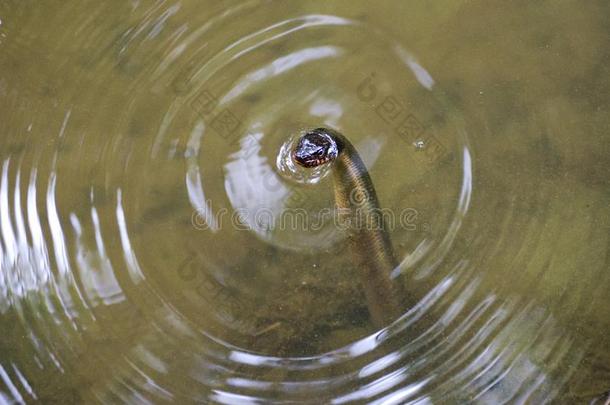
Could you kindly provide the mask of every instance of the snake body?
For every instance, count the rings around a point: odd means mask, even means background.
[[[369,314],[376,327],[383,327],[400,316],[404,296],[397,282],[392,280],[390,276],[391,271],[397,267],[397,262],[373,183],[366,167],[353,145],[339,132],[325,128],[316,128],[302,135],[293,151],[293,159],[301,166],[309,168],[332,162],[335,203],[338,209],[339,217],[347,230],[351,252],[361,273]]]

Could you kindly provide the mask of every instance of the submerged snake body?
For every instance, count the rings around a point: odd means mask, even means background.
[[[317,128],[306,133],[301,137],[293,153],[293,158],[299,165],[309,168],[332,162],[335,201],[342,223],[346,224],[351,249],[361,273],[369,312],[374,324],[379,327],[384,326],[396,319],[401,313],[402,294],[397,282],[391,280],[390,273],[396,268],[397,263],[384,219],[373,184],[365,165],[352,144],[341,133],[325,128]]]

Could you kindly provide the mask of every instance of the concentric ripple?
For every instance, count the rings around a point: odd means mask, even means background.
[[[2,118],[0,148],[0,326],[7,332],[0,342],[0,402],[48,401],[253,403],[545,403],[561,396],[595,338],[567,326],[581,314],[593,311],[583,296],[599,303],[602,287],[595,287],[597,264],[577,281],[578,261],[561,268],[562,251],[573,239],[554,237],[562,226],[575,223],[572,204],[551,197],[554,184],[541,176],[547,161],[536,160],[536,148],[528,151],[536,162],[526,172],[498,175],[497,154],[490,135],[472,130],[468,113],[410,48],[409,38],[359,9],[329,8],[322,3],[133,1],[118,6],[89,1],[68,6],[46,5],[32,11],[17,1],[0,7],[0,51],[14,64],[0,63],[14,76],[0,76]],[[400,265],[391,273],[395,282],[403,283],[413,305],[391,324],[379,330],[370,323],[359,273],[331,214],[334,203],[328,166],[310,172],[293,164],[289,152],[303,129],[325,125],[343,132],[358,149],[375,183]],[[608,240],[587,216],[574,231],[593,241]],[[584,257],[604,244],[580,245]],[[28,58],[44,61],[44,66],[28,64]],[[50,37],[34,35],[53,28]]]

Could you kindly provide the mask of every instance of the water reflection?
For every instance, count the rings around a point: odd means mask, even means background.
[[[579,141],[573,155],[575,124],[563,129],[562,117],[606,127],[602,107],[572,109],[572,90],[556,89],[555,102],[547,99],[548,89],[559,86],[545,74],[531,78],[531,92],[499,79],[516,76],[510,61],[530,68],[517,71],[526,76],[539,65],[528,43],[571,44],[535,15],[546,15],[546,6],[533,5],[500,13],[485,6],[445,4],[442,12],[396,2],[373,9],[366,3],[330,6],[317,1],[288,6],[255,0],[244,2],[130,2],[123,4],[42,5],[35,10],[13,2],[0,5],[0,115],[0,329],[0,402],[172,402],[256,403],[277,401],[339,403],[541,403],[594,397],[608,390],[602,365],[607,364],[607,231],[598,221],[607,217],[607,191],[597,163],[577,156],[601,156],[600,140]],[[342,233],[324,213],[335,206],[328,167],[306,172],[293,165],[289,153],[301,130],[323,124],[347,134],[365,160],[384,208],[396,218],[391,234],[400,263],[392,278],[404,284],[414,304],[394,322],[379,330],[370,323],[360,280]],[[479,38],[499,38],[493,28],[513,12],[533,20],[535,38],[504,45],[502,55]],[[566,28],[573,38],[588,38],[588,47],[606,48],[592,31]],[[599,58],[592,57],[579,65],[593,76]],[[298,227],[272,226],[293,212]],[[577,11],[587,18],[604,14],[590,5]],[[575,60],[569,51],[558,61]],[[574,10],[563,5],[566,20]],[[464,18],[472,24],[462,32]],[[498,98],[483,98],[496,90]]]

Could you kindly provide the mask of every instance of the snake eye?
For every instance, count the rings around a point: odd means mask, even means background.
[[[338,154],[338,149],[337,144],[333,138],[323,128],[319,128],[307,132],[300,138],[296,147],[293,153],[293,157],[297,163],[304,167],[310,168],[318,166],[328,162],[336,158]]]

